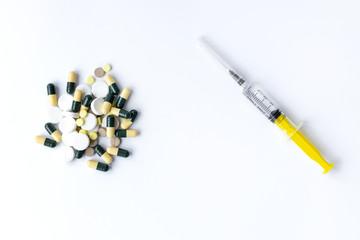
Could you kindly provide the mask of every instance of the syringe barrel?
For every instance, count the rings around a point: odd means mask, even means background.
[[[294,124],[279,108],[277,104],[267,96],[265,92],[258,86],[249,82],[245,82],[243,89],[243,95],[255,106],[259,109],[261,113],[265,116],[272,122],[279,126],[279,127],[283,132],[287,140],[300,129],[303,123],[298,124]]]
[[[253,84],[246,81],[243,87],[243,95],[255,106],[259,109],[262,114],[266,116],[270,121],[275,122],[276,119],[282,114],[277,104],[267,96],[261,88],[256,85]]]

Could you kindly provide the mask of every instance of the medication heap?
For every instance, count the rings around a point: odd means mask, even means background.
[[[112,156],[129,157],[129,151],[119,148],[122,138],[137,137],[137,131],[128,129],[135,120],[138,114],[136,110],[127,111],[123,109],[131,92],[129,88],[124,88],[121,92],[113,77],[108,73],[111,69],[110,64],[106,64],[101,68],[96,68],[94,74],[97,80],[93,76],[89,76],[86,80],[87,84],[80,84],[76,86],[76,72],[69,72],[66,88],[67,93],[57,98],[55,85],[52,83],[47,84],[47,92],[49,99],[50,106],[48,114],[49,120],[45,125],[45,129],[51,137],[35,136],[35,142],[51,148],[56,147],[57,143],[62,142],[66,145],[65,150],[65,161],[71,161],[75,158],[82,158],[84,154],[90,158],[96,153],[105,163],[92,160],[87,160],[87,166],[94,169],[105,172],[109,170],[109,165],[113,161]],[[99,143],[98,136],[109,138],[110,146],[105,149],[97,143]]]

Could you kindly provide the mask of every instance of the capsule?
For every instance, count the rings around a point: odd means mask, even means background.
[[[84,154],[85,150],[77,150],[75,149],[74,153],[75,151],[75,158],[79,159],[82,158],[83,154]]]
[[[136,130],[116,130],[115,132],[115,136],[120,138],[125,137],[123,138],[132,137],[136,137],[138,133],[137,132]]]
[[[108,171],[109,167],[109,165],[107,165],[107,164],[92,160],[88,160],[87,162],[87,166],[94,169],[105,172]]]
[[[72,104],[72,111],[74,112],[78,112],[80,110],[81,104],[81,97],[82,93],[79,89],[75,91]]]
[[[108,147],[107,150],[108,153],[112,155],[117,156],[123,157],[125,158],[129,156],[129,151],[127,151],[127,150],[115,147]]]
[[[131,116],[131,115],[128,111],[114,107],[112,107],[110,111],[111,114],[122,118],[130,118]]]
[[[110,115],[106,117],[106,134],[108,138],[112,138],[114,137],[115,129],[115,117],[111,115]]]
[[[120,92],[120,90],[112,76],[110,74],[106,74],[104,78],[105,80],[105,81],[109,87],[110,92],[114,94],[114,95],[118,95]]]
[[[46,123],[45,126],[46,131],[47,131],[56,142],[60,142],[62,141],[62,137],[58,130],[56,129],[52,123]]]
[[[100,145],[96,145],[94,148],[95,152],[107,163],[110,164],[112,162],[112,158]]]
[[[112,106],[113,100],[114,100],[114,96],[113,93],[108,93],[105,98],[103,105],[102,103],[101,112],[104,114],[108,114]]]
[[[57,142],[51,139],[41,136],[36,136],[35,138],[35,142],[43,145],[49,147],[54,148],[57,144]]]
[[[130,90],[129,88],[124,88],[121,92],[121,93],[119,97],[116,102],[115,106],[118,108],[122,109],[124,106],[129,96],[131,91]]]
[[[80,111],[82,110],[86,110],[86,111],[88,110],[93,99],[91,95],[86,95],[83,99],[81,103],[81,106]]]
[[[138,112],[137,114],[137,111],[134,109],[130,111],[131,117],[128,119],[124,119],[121,123],[121,128],[124,129],[128,129],[132,124],[135,120],[137,116]]]
[[[75,90],[76,75],[75,72],[69,72],[68,77],[66,89],[66,92],[69,94],[73,94]]]
[[[57,98],[56,94],[55,85],[53,83],[49,83],[47,86],[47,93],[49,97],[49,102],[51,106],[56,106],[57,104]]]

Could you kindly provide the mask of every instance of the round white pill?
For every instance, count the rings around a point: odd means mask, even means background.
[[[76,124],[74,118],[70,117],[65,117],[61,119],[59,123],[59,128],[62,133],[66,133],[71,132],[76,129]]]
[[[91,102],[91,106],[90,106],[92,111],[97,115],[103,115],[101,111],[102,106],[104,102],[104,99],[100,98],[96,98]]]
[[[97,120],[95,115],[91,113],[88,113],[88,114],[84,119],[85,122],[84,125],[81,126],[81,128],[87,130],[87,131],[92,129],[96,127],[97,123]]]
[[[78,118],[78,113],[74,112],[66,111],[62,111],[62,116],[64,117],[68,116],[66,117]]]
[[[115,122],[115,126],[114,124],[115,129],[119,128],[120,124],[120,122],[119,117],[115,116],[114,115]],[[104,115],[104,117],[102,119],[102,127],[106,127],[106,125],[107,117],[110,115]]]
[[[105,82],[106,81],[98,80],[92,85],[92,92],[95,97],[99,98],[103,98],[108,94],[109,90],[109,88]]]
[[[80,150],[85,150],[89,145],[90,144],[90,140],[88,136],[86,134],[82,133],[78,133],[75,138],[74,144],[73,147],[77,150],[82,151]]]
[[[63,133],[62,136],[62,142],[67,146],[73,146],[74,144],[74,143],[76,136],[79,133],[76,131],[71,131],[73,132]]]
[[[90,86],[86,84],[81,84],[77,86],[76,89],[77,90],[81,90],[82,93],[81,98],[82,100],[86,95],[90,95],[92,94],[92,90]]]
[[[58,105],[61,110],[66,111],[71,111],[72,104],[73,100],[73,96],[72,96],[68,94],[63,94],[65,95],[60,96],[58,100]]]
[[[69,146],[66,146],[65,149],[65,161],[68,162],[72,161],[75,157],[75,153],[73,148]]]
[[[54,124],[59,123],[59,122],[62,118],[62,111],[57,107],[50,107],[48,111],[48,118],[49,122],[54,123]]]
[[[97,132],[100,126],[98,124],[96,127],[90,130],[88,130],[88,133],[95,132]]]

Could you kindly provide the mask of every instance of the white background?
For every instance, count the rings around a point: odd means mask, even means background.
[[[0,239],[157,239],[348,239],[360,239],[360,193],[359,128],[360,116],[357,99],[359,94],[360,6],[356,1],[229,1],[186,1],[3,1],[0,6],[1,126],[2,136],[0,178]],[[58,85],[60,94],[64,93],[67,75],[70,70],[77,70],[81,84],[97,67],[109,62],[113,67],[112,73],[121,87],[130,87],[133,91],[127,104],[128,109],[136,108],[141,113],[132,127],[140,132],[139,138],[123,139],[122,147],[131,150],[131,157],[124,159],[117,158],[109,172],[103,173],[86,167],[86,157],[66,164],[62,159],[61,143],[55,150],[33,143],[34,136],[45,133],[47,103],[46,84],[52,81]],[[321,168],[291,142],[283,143],[281,133],[241,96],[241,89],[197,47],[196,39],[203,35],[245,78],[259,83],[294,122],[304,121],[303,131],[328,161],[336,163],[334,169],[324,176]]]

